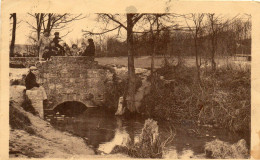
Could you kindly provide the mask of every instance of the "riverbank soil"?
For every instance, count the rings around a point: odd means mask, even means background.
[[[21,105],[23,101],[23,86],[11,86],[10,89],[11,93],[10,112],[10,132],[9,147],[10,157],[16,157],[51,158],[57,158],[82,157],[88,155],[94,155],[94,151],[86,145],[85,140],[81,138],[66,132],[62,132],[58,130],[53,128],[50,124],[39,117],[32,114],[28,112],[24,111]]]

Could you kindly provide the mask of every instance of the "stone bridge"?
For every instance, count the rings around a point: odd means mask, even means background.
[[[51,61],[41,62],[37,62],[36,65],[39,71],[39,81],[43,86],[47,94],[49,104],[47,108],[44,108],[45,111],[52,110],[60,104],[73,101],[79,102],[83,103],[86,107],[91,107],[104,105],[105,98],[104,95],[106,92],[106,86],[111,84],[113,75],[109,70],[105,69],[94,61],[90,61],[89,57],[52,57]]]

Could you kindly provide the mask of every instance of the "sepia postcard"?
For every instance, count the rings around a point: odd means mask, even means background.
[[[1,0],[1,42],[0,69],[1,78],[0,139],[1,144],[0,159],[151,159],[260,159],[260,107],[260,55],[260,15],[258,2],[210,1],[134,0],[63,0],[19,1]]]

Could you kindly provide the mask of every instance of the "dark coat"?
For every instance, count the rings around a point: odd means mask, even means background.
[[[54,44],[55,42],[55,47],[60,49],[60,52],[65,52],[64,48],[59,44],[59,41],[62,39],[59,37],[54,37],[53,40]]]
[[[94,56],[95,54],[95,48],[94,44],[90,44],[90,46],[89,44],[84,52],[83,52],[82,56]]]
[[[58,47],[60,39],[62,38],[59,37],[55,37],[53,38],[53,42],[54,42],[56,47]]]
[[[28,72],[30,73],[26,76],[25,81],[26,90],[29,90],[35,87],[39,87],[39,85],[36,81],[36,77],[32,72]]]

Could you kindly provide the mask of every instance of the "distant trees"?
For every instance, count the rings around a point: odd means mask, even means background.
[[[134,38],[134,48],[136,56],[147,55],[165,55],[167,60],[169,56],[181,57],[188,56],[196,56],[194,39],[192,30],[195,29],[191,14],[183,15],[165,14],[167,15],[157,14],[162,16],[158,18],[159,22],[158,34],[157,30],[155,14],[145,14],[133,32]],[[203,59],[210,62],[210,65],[213,71],[217,66],[216,57],[221,56],[231,56],[237,54],[250,54],[251,50],[251,24],[250,15],[237,15],[233,17],[226,17],[220,14],[206,13],[205,12],[202,24],[202,34],[199,36],[197,50],[199,52],[199,56],[198,60]],[[124,46],[125,41],[118,41],[116,35],[109,38],[111,43],[113,38],[114,42],[112,49],[106,48],[110,51],[103,52],[103,56],[122,56],[127,55],[122,51],[115,53],[112,51],[119,50]],[[185,16],[189,23],[185,25],[185,20],[175,20],[175,17],[181,17]],[[119,33],[115,31],[120,29],[118,28],[113,28],[112,32]],[[111,31],[109,30],[104,30],[105,34]],[[182,21],[182,24],[181,24],[177,21]]]
[[[128,56],[126,55],[128,54],[126,49],[127,45],[125,42],[122,42],[113,37],[109,37],[107,40],[107,44],[106,45],[108,54],[109,52],[111,56],[121,56],[119,55],[123,56],[122,55]]]

